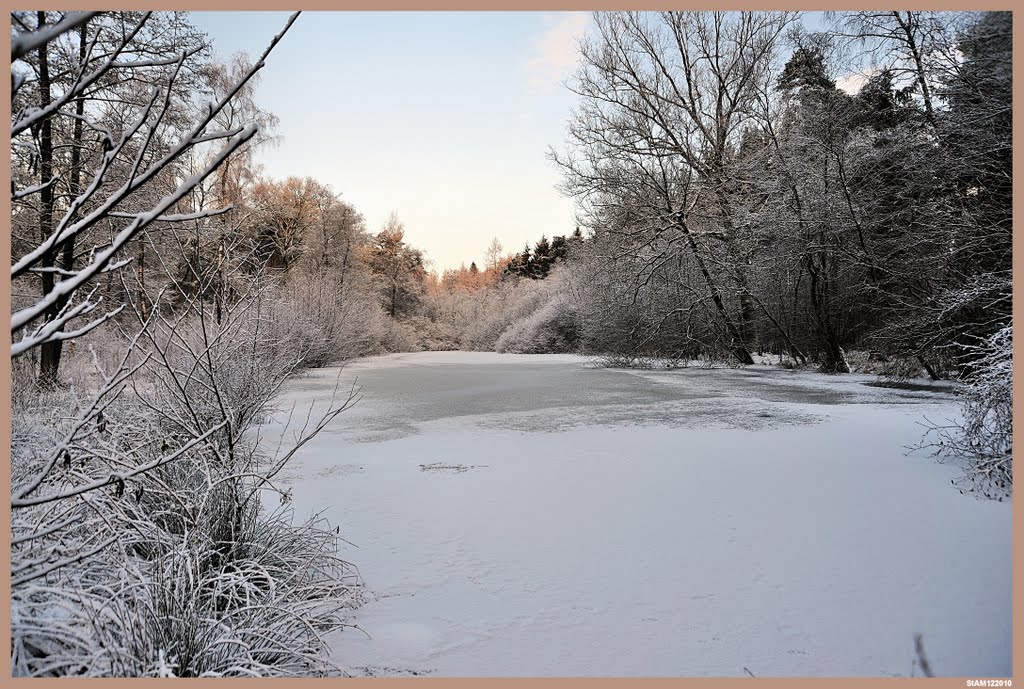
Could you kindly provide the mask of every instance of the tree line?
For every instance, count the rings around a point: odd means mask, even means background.
[[[971,364],[967,347],[1010,325],[1011,171],[1010,16],[1000,13],[861,12],[833,14],[829,30],[810,34],[793,13],[684,13],[597,15],[597,32],[581,49],[582,66],[571,85],[580,98],[565,151],[551,155],[564,171],[564,189],[579,200],[596,248],[586,259],[591,274],[609,274],[613,290],[598,307],[616,310],[624,320],[593,334],[607,347],[640,351],[719,348],[743,364],[752,363],[751,353],[768,350],[836,372],[849,372],[848,351],[857,347],[881,357],[912,359],[933,378],[951,374]],[[852,93],[837,87],[836,78],[868,57],[873,68],[862,72],[863,85]]]
[[[206,176],[175,204],[179,214],[140,218],[145,228],[116,245],[112,258],[132,261],[136,297],[149,305],[169,285],[179,303],[204,285],[201,298],[218,305],[238,291],[227,278],[272,281],[280,295],[305,304],[308,317],[325,312],[310,296],[363,311],[374,301],[389,320],[364,325],[363,341],[376,340],[377,351],[433,344],[421,334],[436,325],[442,298],[455,284],[476,289],[563,273],[581,322],[580,350],[665,355],[724,352],[743,365],[765,350],[833,372],[849,371],[848,351],[864,350],[881,359],[912,361],[934,379],[970,368],[972,346],[1009,326],[1011,221],[1010,20],[1006,13],[877,12],[831,13],[824,30],[808,32],[798,13],[782,12],[596,13],[596,31],[580,46],[581,67],[568,85],[578,95],[565,146],[549,155],[563,173],[562,189],[580,204],[580,228],[506,256],[495,239],[484,267],[434,274],[423,252],[409,244],[397,216],[372,233],[359,212],[328,186],[310,178],[268,179],[255,164],[254,150],[275,139],[276,118],[255,102],[253,80],[231,90],[249,66],[241,56],[225,66],[209,62],[209,46],[181,13],[157,14],[135,35],[117,38],[97,31],[91,43],[86,24],[19,60],[34,82],[13,90],[12,111],[25,114],[12,149],[12,245],[17,261],[12,274],[16,305],[48,296],[33,318],[55,324],[72,291],[54,288],[112,234],[75,201],[96,166],[109,166],[92,197],[116,191],[113,172],[132,168],[131,194],[155,200],[184,175]],[[222,131],[189,145],[172,169],[144,170],[212,99],[231,95],[211,119]],[[157,106],[146,91],[168,66],[176,71],[159,121],[138,152],[131,142],[112,152],[116,135],[140,126],[138,118]],[[65,335],[40,343],[39,380],[57,380]],[[88,226],[60,241],[39,245],[41,240],[80,216]],[[117,78],[93,77],[78,66],[99,64],[101,54],[117,66]],[[104,270],[95,295],[119,304],[118,283]],[[210,143],[251,128],[219,161]],[[389,343],[390,321],[419,324]],[[462,346],[466,323],[444,337],[447,346]],[[329,323],[304,323],[311,339]],[[372,351],[339,347],[335,358]],[[187,60],[173,57],[183,45]]]

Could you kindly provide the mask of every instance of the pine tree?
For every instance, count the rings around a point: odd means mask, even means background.
[[[827,74],[823,52],[818,46],[801,46],[796,49],[784,68],[777,82],[777,88],[782,91],[798,89],[805,86],[826,90],[836,89],[836,84]]]
[[[540,279],[546,278],[550,271],[552,257],[551,256],[551,246],[545,235],[542,235],[541,239],[535,244],[533,261],[531,265],[531,276]]]

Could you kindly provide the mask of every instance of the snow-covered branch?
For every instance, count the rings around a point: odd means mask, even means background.
[[[226,161],[237,150],[256,135],[257,128],[253,125],[216,132],[206,132],[207,127],[247,82],[263,67],[265,59],[297,17],[297,13],[292,15],[282,32],[275,36],[260,58],[217,103],[209,105],[188,134],[162,156],[140,172],[140,167],[153,140],[154,133],[171,106],[171,88],[184,62],[196,49],[184,50],[174,62],[163,91],[163,102],[154,122],[148,122],[159,95],[159,89],[154,92],[133,124],[129,126],[116,145],[106,136],[105,153],[91,183],[71,204],[48,238],[13,263],[11,270],[12,280],[40,266],[40,262],[74,238],[81,235],[104,219],[122,219],[131,220],[115,236],[109,245],[94,254],[87,265],[77,270],[59,273],[63,278],[37,302],[14,313],[11,319],[13,334],[44,314],[49,314],[70,302],[74,292],[108,269],[115,255],[143,230],[156,221],[181,222],[209,217],[225,212],[227,208],[186,213],[168,213]],[[225,146],[196,173],[188,176],[175,189],[147,211],[127,214],[114,209],[197,145],[226,138]],[[12,127],[12,137],[37,122],[54,115],[79,91],[92,83],[115,64],[115,59],[133,39],[150,15],[146,14],[136,23],[103,64],[88,76],[82,78],[62,97],[45,108],[33,110]],[[117,157],[145,126],[146,132],[135,154],[133,163],[124,183],[84,217],[78,217],[78,212],[104,185]],[[86,299],[69,311],[64,309],[61,316],[50,317],[49,323],[23,339],[11,354],[16,355],[59,337],[59,333],[71,319],[87,314],[93,308]]]
[[[117,252],[142,230],[155,221],[184,198],[240,146],[256,134],[256,127],[249,127],[237,137],[229,141],[219,153],[205,166],[201,172],[188,178],[178,186],[176,190],[162,199],[150,211],[136,215],[134,220],[119,232],[109,246],[96,254],[91,263],[78,271],[74,277],[63,280],[56,284],[54,289],[33,305],[17,311],[12,315],[11,324],[12,332],[16,332],[54,306],[61,297],[70,297],[77,289],[86,284],[105,268]],[[84,221],[65,230],[65,234],[76,234],[78,226],[87,226],[88,222]]]
[[[24,188],[24,189],[13,192],[11,197],[12,201],[18,200],[41,192],[45,189],[48,189],[53,186],[56,182],[60,180],[60,175],[53,177],[45,183]]]
[[[57,38],[68,31],[76,28],[101,13],[99,12],[69,12],[57,23],[29,33],[12,36],[11,43],[11,61],[13,62],[20,59],[29,53],[43,45]]]
[[[87,483],[53,493],[30,497],[15,496],[11,503],[12,508],[20,508],[43,504],[62,500],[95,490],[110,485],[123,484],[125,480],[150,471],[160,466],[171,462],[187,453],[196,446],[202,443],[227,426],[228,422],[224,421],[208,429],[200,435],[192,438],[175,451],[122,473],[110,473],[105,476]]]
[[[81,78],[61,96],[48,105],[42,108],[32,108],[23,113],[21,118],[12,126],[11,133],[12,138],[34,126],[43,120],[53,116],[62,108],[80,95],[83,91],[109,72],[117,57],[132,41],[152,14],[147,12],[123,38],[105,63],[87,75]],[[36,48],[52,40],[71,27],[66,27],[62,32],[52,35],[44,35],[49,33],[47,29],[27,35],[25,40],[31,40],[28,36],[36,36],[34,43]],[[86,21],[91,17],[87,17],[82,21]],[[40,37],[36,34],[45,34]]]

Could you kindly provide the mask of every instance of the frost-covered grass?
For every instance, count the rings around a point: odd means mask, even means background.
[[[214,322],[213,315],[170,317],[128,339],[95,339],[94,370],[81,370],[81,349],[65,361],[66,385],[42,390],[33,386],[30,367],[17,368],[12,399],[12,671],[17,676],[290,676],[335,673],[323,635],[348,625],[349,614],[363,599],[356,569],[337,555],[338,535],[324,520],[307,514],[295,522],[287,505],[290,496],[273,482],[291,456],[289,448],[314,436],[348,404],[328,391],[328,413],[309,418],[300,430],[293,425],[280,451],[260,444],[246,430],[266,413],[280,384],[301,358],[301,354],[256,336],[263,325],[245,305]]]
[[[979,344],[964,349],[971,361],[965,380],[966,384],[959,390],[963,410],[961,422],[952,424],[935,424],[931,429],[930,445],[941,455],[956,460],[967,459],[967,469],[959,484],[988,497],[1001,500],[1012,495],[1012,436],[1013,414],[1012,325],[1007,325]]]
[[[353,619],[369,636],[343,632],[328,639],[346,674],[427,674],[441,676],[747,676],[857,676],[920,675],[914,636],[919,633],[932,671],[939,676],[1003,676],[1011,673],[1011,506],[962,494],[950,483],[963,469],[908,449],[921,441],[924,419],[958,419],[958,400],[947,385],[912,391],[871,386],[874,375],[826,375],[765,365],[736,369],[617,370],[577,356],[434,352],[359,360],[343,372],[361,384],[363,400],[328,431],[304,447],[284,476],[298,514],[323,511],[350,543],[341,554],[358,560],[369,598]],[[325,369],[287,383],[282,399],[302,406],[333,386],[336,372]],[[279,417],[260,427],[268,440],[281,433]]]

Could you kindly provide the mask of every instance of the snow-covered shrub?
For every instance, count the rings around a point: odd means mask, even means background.
[[[218,317],[210,305],[197,303],[173,317],[151,323],[139,333],[135,345],[126,334],[120,340],[106,345],[130,354],[125,364],[138,367],[128,377],[138,398],[152,406],[151,411],[165,433],[187,436],[223,421],[227,422],[225,433],[237,435],[257,419],[286,377],[302,366],[304,353],[298,345],[275,335],[265,296],[251,295],[241,298]]]
[[[848,350],[846,356],[851,372],[873,374],[878,375],[893,381],[904,381],[928,375],[920,357],[903,355],[885,354],[876,351]],[[932,370],[940,373],[951,369],[948,361],[936,352],[930,353]]]
[[[321,634],[345,626],[346,613],[361,600],[357,583],[350,566],[335,557],[329,532],[314,522],[299,526],[292,525],[290,515],[280,512],[256,520],[244,531],[231,560],[223,564],[205,563],[195,549],[179,546],[166,553],[141,576],[130,577],[128,588],[134,595],[117,598],[117,606],[98,613],[101,636],[111,674],[127,676],[223,677],[228,676],[297,676],[327,673],[331,668],[325,660]]]
[[[385,321],[381,343],[381,350],[386,353],[405,352],[415,352],[423,350],[421,339],[412,323],[406,321],[388,317]]]
[[[285,513],[268,512],[262,501],[269,496],[286,503],[290,497],[273,483],[295,450],[270,456],[255,444],[247,429],[265,410],[298,357],[287,345],[266,336],[265,299],[258,293],[226,306],[219,316],[201,302],[128,338],[98,338],[98,346],[120,351],[121,362],[72,386],[51,388],[37,404],[21,404],[12,418],[12,660],[14,675],[280,676],[323,672],[330,667],[321,635],[344,624],[345,611],[361,601],[355,569],[336,557],[336,534],[317,523],[293,525]],[[320,430],[352,400],[336,403],[314,428],[302,428],[299,445]]]
[[[606,245],[607,239],[595,238],[583,246],[576,259],[564,268],[566,289],[580,313],[579,350],[597,356],[609,355],[680,360],[693,360],[705,353],[725,346],[721,331],[708,317],[707,304],[694,298],[692,291],[679,288],[685,281],[679,273],[679,262],[652,262],[643,254],[619,256],[614,247]],[[643,266],[654,263],[661,265],[652,273],[647,273]]]
[[[47,392],[37,382],[38,361],[33,352],[11,360],[11,388],[12,396],[11,401],[12,411],[29,406],[37,402],[39,398]]]
[[[406,331],[406,337],[410,338],[412,350],[400,350],[403,351],[449,351],[459,349],[458,335],[451,324],[432,320],[424,316],[418,315],[404,318],[396,323]]]
[[[618,368],[648,370],[655,368],[654,362],[650,357],[611,353],[596,356],[594,360],[600,365],[607,368]]]
[[[335,279],[314,273],[299,276],[277,290],[269,307],[269,317],[274,338],[299,355],[303,367],[318,367],[337,363],[385,349],[388,336],[389,323],[377,300],[369,291],[350,286],[346,288]]]
[[[536,311],[525,318],[512,324],[500,335],[495,344],[495,350],[499,352],[532,353],[562,353],[575,351],[578,345],[580,328],[579,315],[574,305],[565,294],[557,294]]]
[[[337,558],[334,532],[317,523],[294,525],[286,511],[267,513],[256,499],[245,500],[246,490],[217,467],[213,455],[199,450],[129,480],[124,490],[115,486],[56,503],[18,510],[14,516],[12,559],[12,663],[15,676],[274,676],[324,673],[330,669],[321,635],[344,626],[348,611],[362,600],[354,568]],[[127,400],[106,408],[110,434],[123,441],[129,433],[128,419],[138,422],[145,410]],[[47,568],[36,565],[40,553],[56,547],[69,564],[35,577]],[[33,526],[55,521],[71,522],[60,531],[27,540]],[[106,467],[93,455],[80,467],[76,456],[72,469],[98,477]],[[144,424],[143,432],[159,437],[152,424]],[[94,544],[107,546],[91,554]]]
[[[551,301],[554,296],[560,292],[562,282],[558,271],[553,271],[548,278],[541,280],[511,277],[505,279],[493,288],[482,292],[483,303],[478,308],[478,317],[468,324],[463,334],[463,348],[480,351],[495,351],[498,340],[510,327],[531,317]]]
[[[497,339],[510,323],[504,309],[506,304],[495,300],[493,311],[486,312],[468,324],[463,334],[462,345],[463,349],[474,351],[493,351]]]
[[[963,379],[965,384],[960,391],[962,421],[958,425],[931,428],[938,440],[932,444],[940,454],[948,457],[965,459],[968,466],[961,483],[991,498],[1000,499],[1012,494],[1012,325],[1006,325],[986,340],[976,345],[965,347],[965,359],[971,360]]]

